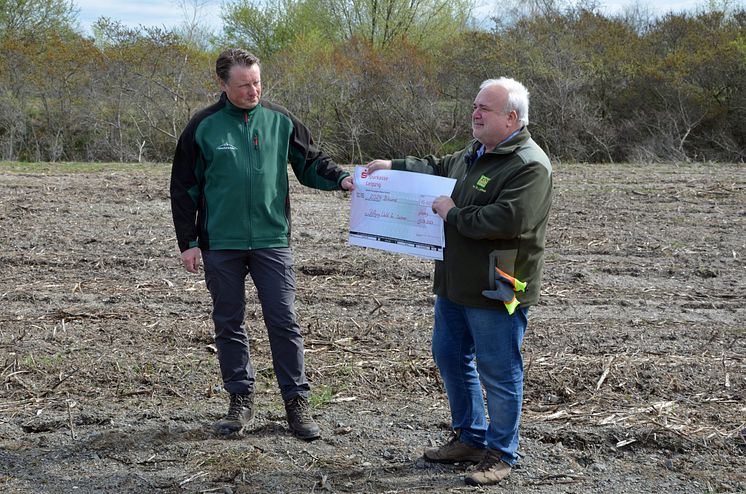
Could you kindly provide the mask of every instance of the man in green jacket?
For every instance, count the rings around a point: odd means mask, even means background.
[[[474,462],[479,464],[464,479],[469,485],[492,485],[506,478],[518,458],[519,426],[523,392],[523,369],[521,346],[527,323],[528,308],[538,302],[543,265],[545,236],[552,195],[552,170],[548,157],[532,139],[528,130],[528,92],[522,84],[508,77],[483,82],[474,101],[472,117],[473,141],[462,151],[443,157],[408,158],[395,160],[375,160],[368,164],[368,170],[393,169],[433,174],[457,179],[452,197],[440,196],[433,201],[432,208],[444,221],[446,243],[443,261],[436,261],[434,283],[436,298],[432,351],[445,385],[451,413],[453,439],[443,446],[425,450],[424,459],[442,463]],[[488,421],[485,409],[482,385],[486,393]]]
[[[320,437],[320,429],[312,417],[308,400],[309,386],[305,373],[302,336],[294,314],[295,284],[292,255],[289,248],[290,216],[288,162],[299,182],[307,186],[323,190],[352,189],[353,181],[347,173],[316,148],[307,128],[286,109],[261,99],[262,88],[259,60],[249,52],[239,49],[229,49],[220,54],[216,62],[216,71],[222,93],[219,101],[195,114],[180,136],[173,161],[170,190],[173,219],[182,262],[187,271],[197,273],[203,259],[207,287],[212,297],[216,347],[224,386],[230,397],[228,413],[214,425],[219,434],[240,433],[254,416],[253,398],[255,379],[244,318],[246,274],[250,274],[257,291],[269,337],[274,369],[285,405],[289,426],[297,437],[308,440]]]

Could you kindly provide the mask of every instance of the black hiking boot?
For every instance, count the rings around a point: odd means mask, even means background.
[[[254,416],[253,397],[253,393],[248,394],[230,394],[230,402],[227,414],[219,420],[213,426],[217,433],[223,435],[227,435],[235,433],[239,433],[252,421]]]
[[[302,396],[298,395],[286,401],[285,406],[288,423],[293,434],[297,437],[304,440],[313,440],[320,437],[320,428],[314,420],[311,414],[310,407],[308,400]]]

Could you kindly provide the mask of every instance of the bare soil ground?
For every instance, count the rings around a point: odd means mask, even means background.
[[[429,261],[346,245],[349,197],[302,188],[293,180],[293,244],[299,288],[297,310],[304,333],[315,414],[324,437],[308,444],[288,434],[256,294],[249,288],[247,316],[259,378],[256,421],[244,437],[226,440],[213,435],[209,426],[227,408],[213,347],[209,297],[202,278],[181,269],[170,219],[167,166],[154,166],[81,173],[59,166],[48,171],[0,164],[0,481],[0,492],[67,492],[386,493],[485,492],[661,493],[746,492],[746,167],[742,165],[557,165],[542,303],[531,311],[525,345],[526,380],[520,464],[502,485],[478,490],[463,485],[464,466],[431,466],[420,459],[422,448],[449,438],[447,401],[429,350],[433,302],[430,290],[432,265]]]

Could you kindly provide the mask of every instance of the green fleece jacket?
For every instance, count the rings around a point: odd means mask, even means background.
[[[495,289],[495,267],[527,284],[525,292],[515,293],[523,308],[538,303],[543,267],[545,237],[552,196],[552,169],[548,157],[531,138],[525,126],[519,133],[495,149],[477,157],[477,151],[481,145],[477,140],[457,153],[438,158],[431,156],[420,158],[409,157],[393,161],[393,169],[432,174],[457,179],[452,195],[455,205],[448,213],[445,225],[446,244],[443,261],[436,261],[433,293],[463,305],[480,308],[496,308],[504,306],[501,301],[489,298],[481,292]]]
[[[341,181],[349,174],[324,155],[315,147],[309,131],[287,109],[263,100],[254,109],[246,110],[234,106],[223,93],[219,101],[199,112],[192,118],[180,136],[173,161],[170,189],[172,212],[178,244],[181,251],[198,246],[204,250],[245,250],[288,247],[291,227],[288,173],[288,162],[300,183],[321,190],[339,189]]]

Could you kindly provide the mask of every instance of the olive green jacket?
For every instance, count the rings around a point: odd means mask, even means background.
[[[495,149],[477,157],[481,143],[473,141],[463,150],[440,158],[429,156],[422,158],[407,157],[393,161],[393,169],[433,174],[458,179],[452,195],[455,205],[448,213],[445,225],[446,244],[443,261],[436,261],[433,293],[463,305],[480,308],[499,308],[504,303],[484,296],[483,291],[495,290],[495,267],[527,284],[525,292],[515,293],[523,308],[538,303],[543,267],[546,228],[552,199],[552,168],[548,157],[532,139],[525,126],[519,133]]]

